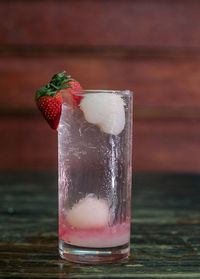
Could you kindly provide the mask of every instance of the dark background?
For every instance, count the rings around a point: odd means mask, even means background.
[[[56,72],[60,72],[65,69],[82,84],[84,89],[130,89],[135,92],[134,99],[134,150],[133,154],[135,171],[200,172],[200,35],[200,1],[190,0],[137,0],[129,1],[81,0],[61,1],[35,0],[20,1],[16,0],[8,1],[0,0],[0,154],[0,170],[57,170],[57,135],[48,126],[35,107],[34,100],[35,91],[48,80]]]

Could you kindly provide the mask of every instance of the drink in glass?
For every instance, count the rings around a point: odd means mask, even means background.
[[[123,259],[128,257],[130,249],[130,228],[132,168],[132,124],[133,112],[132,114],[133,103],[132,92],[127,90],[122,91],[88,90],[81,93],[82,98],[79,107],[70,106],[64,101],[62,105],[62,112],[60,122],[58,128],[58,156],[59,178],[59,252],[61,257],[70,261],[82,263],[108,263]],[[73,94],[78,96],[75,91]]]

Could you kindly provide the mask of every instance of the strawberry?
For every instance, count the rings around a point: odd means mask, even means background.
[[[44,117],[47,121],[52,129],[57,130],[57,129],[60,119],[62,107],[62,97],[60,93],[56,93],[55,97],[46,95],[45,96],[41,96],[37,101],[37,105],[39,109],[42,113]]]
[[[71,80],[73,81],[69,81],[68,83],[71,87],[72,88],[67,88],[66,90],[68,94],[70,93],[75,102],[76,105],[79,105],[81,101],[82,97],[82,96],[75,95],[77,93],[82,93],[83,90],[79,82],[75,80]],[[74,92],[75,94],[73,94]]]
[[[74,107],[79,105],[82,97],[72,94],[75,93],[81,93],[82,89],[79,83],[73,79],[69,76],[66,76],[66,71],[54,75],[49,83],[39,89],[36,93],[35,100],[38,107],[44,117],[49,124],[52,129],[56,130],[59,124],[62,108],[63,98],[65,102],[67,99],[67,104]]]
[[[82,98],[83,97],[78,94],[81,94],[83,90],[79,82],[75,80],[70,79],[66,84],[70,86],[71,87],[66,88],[60,90],[61,93],[63,98],[63,102],[69,106],[74,107],[78,107],[80,103]]]

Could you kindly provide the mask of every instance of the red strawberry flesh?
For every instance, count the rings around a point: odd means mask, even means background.
[[[80,84],[80,83],[75,80],[74,81],[70,81],[68,84],[72,87],[70,88],[68,88],[67,91],[70,91],[72,93],[72,97],[78,105],[80,104],[82,97],[83,96],[75,95],[77,93],[81,94],[79,93],[82,93],[83,90]]]
[[[59,124],[61,114],[62,106],[62,98],[61,94],[60,94],[56,93],[58,94],[54,97],[50,96],[43,96],[38,99],[37,104],[38,107],[42,114],[49,124],[52,129],[57,130],[57,128]]]

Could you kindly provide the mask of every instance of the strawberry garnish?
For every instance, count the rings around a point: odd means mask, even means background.
[[[67,93],[72,95],[71,96],[75,102],[75,105],[79,105],[81,101],[82,97],[82,96],[77,95],[78,92],[78,94],[82,93],[83,90],[79,82],[75,80],[71,80],[73,81],[69,81],[68,83],[71,87],[71,88],[66,89]]]
[[[67,76],[65,71],[61,73],[54,75],[51,80],[48,84],[40,88],[36,93],[35,99],[38,107],[42,114],[49,124],[52,129],[56,130],[59,124],[62,108],[62,102],[67,100],[67,104],[73,106],[78,106],[81,100],[81,96],[74,95],[74,93],[81,93],[82,89],[79,83],[73,79],[69,76]]]
[[[52,129],[57,130],[57,129],[60,119],[62,108],[62,97],[60,93],[55,93],[57,94],[53,97],[48,95],[40,97],[37,101],[37,105],[39,109],[42,113],[44,117],[47,121]]]

